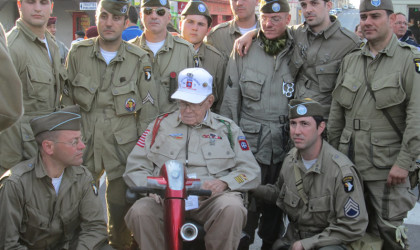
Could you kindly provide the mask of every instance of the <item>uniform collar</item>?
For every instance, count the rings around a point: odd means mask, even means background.
[[[113,60],[114,61],[124,61],[126,54],[126,42],[124,41],[122,41],[120,46],[117,52],[117,54]],[[94,38],[93,37],[94,47],[92,56],[96,56],[98,58],[101,53],[100,49],[99,40],[99,36],[98,36]]]
[[[198,125],[194,127],[206,126],[216,131],[218,123],[215,123],[214,115],[216,115],[209,110],[208,110],[204,121],[203,121]],[[183,126],[189,126],[182,123],[180,117],[180,111],[178,110],[174,112],[174,115],[176,115],[177,119],[176,119],[174,124],[172,124],[176,127]]]
[[[161,49],[158,51],[168,51],[174,47],[174,38],[172,34],[170,34],[167,30],[166,35],[165,42]],[[147,51],[151,51],[148,47],[146,43],[146,35],[144,31],[143,33],[140,37],[140,47],[145,50]]]
[[[238,33],[240,36],[241,34],[239,27],[234,19],[230,21],[228,22],[230,22],[229,29],[229,34],[234,35],[232,34]],[[256,24],[256,28],[259,29],[260,29],[260,27],[259,20],[257,15],[255,15]]]
[[[41,179],[45,177],[47,177],[51,179],[47,174],[45,170],[45,167],[42,160],[41,154],[39,152],[38,156],[34,162],[35,166],[35,173],[37,178]],[[63,178],[62,180],[68,179],[69,180],[75,178],[77,173],[75,172],[73,167],[68,167],[64,169]]]
[[[36,40],[41,41],[29,28],[23,21],[20,17],[16,22],[16,26],[32,41],[35,42]],[[47,31],[45,31],[45,39],[46,37],[47,41],[49,40],[54,40],[54,41],[56,40],[52,38],[54,37]]]
[[[320,152],[317,158],[317,160],[311,168],[307,170],[303,163],[299,150],[296,149],[293,153],[292,155],[292,159],[293,163],[298,164],[298,166],[303,172],[307,174],[308,173],[313,172],[318,174],[322,174],[323,172],[323,168],[322,164],[326,146],[327,145],[326,141],[323,140],[322,143],[322,147]]]
[[[318,34],[323,36],[326,40],[327,39],[333,35],[338,29],[342,28],[341,25],[341,24],[338,19],[334,16],[329,15],[331,23],[331,24],[324,30],[319,33]],[[315,33],[310,29],[309,25],[305,22],[304,27],[302,31],[304,32],[308,32],[308,34],[315,35]]]
[[[395,53],[399,42],[398,39],[395,34],[393,34],[390,40],[390,41],[386,47],[377,54],[384,54],[390,57],[394,56]],[[361,53],[365,56],[371,57],[371,53],[369,47],[369,42],[367,42],[365,46],[361,49],[362,51]]]
[[[200,46],[197,52],[196,53],[196,54],[199,58],[201,62],[205,61],[205,50],[207,49],[207,45],[203,42]]]

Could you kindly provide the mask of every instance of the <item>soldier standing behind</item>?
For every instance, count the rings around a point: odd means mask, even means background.
[[[197,0],[191,0],[183,10],[180,23],[182,38],[193,44],[201,64],[201,67],[207,70],[213,77],[213,95],[215,96],[215,100],[212,109],[214,113],[219,113],[220,106],[223,99],[224,87],[223,81],[226,64],[225,58],[223,56],[217,49],[210,45],[203,43],[203,40],[210,28],[212,21],[212,19],[206,4],[204,2]]]
[[[20,17],[16,22],[16,25],[7,35],[8,46],[11,58],[22,83],[24,114],[20,121],[13,126],[4,131],[0,136],[0,175],[10,168],[23,160],[28,159],[37,155],[37,146],[29,122],[30,119],[36,116],[47,114],[55,110],[59,107],[63,83],[67,78],[67,74],[64,67],[61,62],[59,50],[54,39],[50,33],[46,31],[46,25],[52,11],[52,1],[48,0],[17,0]]]
[[[69,50],[65,44],[57,39],[55,36],[57,28],[56,30],[56,27],[57,17],[50,17],[47,24],[47,29],[54,37],[57,44],[58,45],[62,64],[65,64],[67,56]]]
[[[96,23],[98,28],[99,36],[73,44],[68,57],[67,67],[69,75],[69,83],[64,90],[63,103],[74,103],[80,105],[82,120],[82,133],[87,146],[84,155],[84,163],[97,181],[105,169],[107,176],[107,182],[106,197],[108,213],[108,225],[109,241],[112,246],[119,249],[129,248],[131,241],[130,233],[125,224],[124,217],[128,207],[125,198],[126,185],[122,178],[125,168],[127,156],[134,146],[141,132],[136,112],[141,109],[143,99],[147,98],[147,89],[155,86],[151,73],[152,69],[145,51],[122,40],[122,35],[129,5],[129,1],[101,0],[96,11]]]
[[[328,137],[332,145],[353,160],[364,181],[364,188],[366,202],[369,215],[369,224],[367,232],[373,232],[384,240],[383,250],[405,249],[408,247],[403,224],[403,219],[407,216],[407,212],[415,206],[416,198],[410,190],[410,184],[407,176],[414,161],[420,154],[420,52],[414,47],[398,41],[397,37],[393,33],[392,26],[396,18],[391,0],[372,1],[365,0],[360,2],[360,25],[367,41],[366,45],[361,49],[350,54],[344,58],[333,95],[328,132]]]
[[[155,85],[149,89],[146,97],[142,99],[142,103],[143,107],[139,116],[142,131],[146,130],[147,126],[151,122],[160,114],[170,112],[176,110],[177,106],[175,101],[171,99],[171,95],[176,91],[177,85],[177,75],[182,70],[190,67],[199,66],[198,58],[194,58],[194,51],[192,45],[181,38],[172,36],[166,28],[171,19],[169,0],[142,0],[140,16],[144,27],[144,33],[140,36],[130,42],[147,51],[149,55],[149,59],[153,69],[152,72],[155,78]]]
[[[274,0],[272,1],[262,1],[260,7],[260,24],[261,28],[256,39],[252,43],[247,55],[241,58],[236,52],[232,54],[228,64],[226,80],[228,85],[221,108],[221,114],[230,118],[236,122],[244,133],[261,168],[262,184],[274,184],[279,174],[284,157],[287,152],[288,136],[285,127],[287,122],[288,108],[288,98],[293,96],[293,80],[288,67],[293,50],[293,39],[287,26],[291,18],[289,12],[290,8],[286,0]],[[259,228],[259,234],[263,241],[262,249],[270,249],[275,240],[284,229],[283,214],[279,208],[273,204],[257,204],[257,213],[251,208],[248,215],[248,229],[254,221],[258,221],[259,214],[262,213]],[[247,231],[252,239],[257,225]]]

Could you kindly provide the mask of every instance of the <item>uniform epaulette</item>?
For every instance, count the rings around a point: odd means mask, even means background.
[[[8,46],[10,47],[14,42],[15,41],[19,34],[19,29],[15,27],[14,29],[13,27],[13,29],[6,33],[7,41]]]
[[[409,48],[410,50],[416,54],[420,54],[420,53],[417,48],[417,47],[414,46],[401,41],[398,41],[398,45],[401,47],[405,48]]]
[[[210,34],[217,30],[221,28],[224,28],[230,25],[230,22],[228,21],[226,22],[224,22],[217,25],[211,29]]]
[[[94,45],[94,41],[93,39],[95,38],[91,38],[89,39],[83,40],[73,44],[72,46],[72,50],[77,49],[79,47],[85,47],[92,46]]]
[[[10,169],[4,174],[0,180],[2,180],[6,177],[7,178],[13,177],[11,178],[19,178],[26,173],[32,171],[34,168],[34,159],[31,159],[20,163],[14,167],[13,166],[13,171],[10,171]]]
[[[352,40],[357,44],[360,44],[361,43],[360,38],[356,35],[354,34],[356,33],[352,32],[346,28],[344,27],[340,27],[341,32]]]
[[[209,44],[205,44],[205,45],[208,49],[221,56],[222,58],[223,56],[223,54],[217,49],[213,46]]]
[[[131,53],[140,56],[138,57],[142,57],[148,54],[144,49],[142,49],[136,45],[131,43],[129,43],[125,41],[123,41],[126,45],[126,50]]]
[[[177,36],[173,36],[173,38],[174,42],[175,42],[179,43],[184,44],[190,47],[193,47],[193,45],[187,41],[182,38]]]
[[[353,164],[346,156],[341,153],[337,151],[332,155],[332,159],[337,165],[340,169],[342,173],[343,177],[348,176],[352,176],[353,174],[353,172],[351,170],[351,166],[353,166]]]

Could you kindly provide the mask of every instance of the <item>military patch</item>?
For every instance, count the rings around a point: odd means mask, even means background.
[[[69,92],[67,84],[65,84],[63,89],[63,93],[68,96],[69,96]]]
[[[300,105],[300,103],[297,108],[297,114],[301,115],[305,115],[307,113],[307,109],[304,105]]]
[[[125,5],[120,9],[122,10],[120,10],[122,14],[125,14],[127,12],[128,8],[128,7],[129,6]]]
[[[145,146],[145,140],[147,136],[150,132],[150,131],[148,128],[141,136],[137,142],[137,144],[136,145],[142,148],[146,147]]]
[[[239,184],[244,182],[248,180],[245,174],[240,174],[238,176],[234,177],[234,178]]]
[[[144,99],[142,100],[142,104],[147,104],[145,103],[150,102],[153,106],[154,104],[154,100],[151,95],[149,91],[148,93]]]
[[[167,0],[161,0],[159,1],[162,6],[165,6],[167,4]]]
[[[97,195],[98,197],[98,188],[96,186],[94,181],[91,182],[91,183],[93,191],[96,197]]]
[[[289,83],[283,82],[283,93],[287,98],[291,98],[293,96],[294,88],[294,83]]]
[[[227,83],[230,88],[232,87],[233,83],[230,76],[229,75]]]
[[[420,58],[415,58],[414,61],[415,65],[415,69],[417,73],[420,73]]]
[[[194,67],[200,67],[199,58],[197,55],[194,55],[194,59],[193,57],[194,61]]]
[[[352,192],[354,191],[353,178],[352,176],[346,176],[348,177],[344,177],[342,180],[344,187],[345,192],[347,193]]]
[[[198,10],[202,13],[204,13],[206,10],[206,8],[204,4],[199,4],[198,6]]]
[[[246,140],[246,137],[244,136],[238,136],[238,141],[241,140]]]
[[[134,99],[130,98],[126,100],[125,105],[125,109],[130,112],[131,112],[135,111],[136,105],[136,103]]]
[[[278,3],[274,3],[272,6],[272,10],[275,12],[279,12],[281,8],[280,4]]]
[[[150,81],[151,77],[152,78],[151,68],[150,66],[146,66],[142,69],[144,70],[145,78],[146,81]]]
[[[355,218],[359,216],[360,212],[359,204],[354,201],[354,200],[349,197],[345,205],[344,206],[344,212],[347,217],[351,218]]]
[[[206,135],[202,135],[203,138],[217,139],[221,139],[223,138],[215,134],[210,133],[212,134]]]
[[[183,138],[183,134],[181,133],[176,133],[174,134],[169,134],[169,136],[174,138],[175,139],[182,139]]]
[[[240,146],[243,151],[247,151],[249,150],[249,146],[247,141],[244,139],[242,140],[240,140],[238,141]]]
[[[376,7],[380,6],[381,2],[381,0],[371,0],[371,5],[372,5]]]

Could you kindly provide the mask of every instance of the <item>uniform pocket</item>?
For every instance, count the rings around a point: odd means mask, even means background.
[[[245,119],[246,118],[241,118],[240,123],[239,125],[246,138],[250,146],[251,150],[252,153],[256,153],[258,150],[260,145],[261,135],[261,127],[262,125],[260,123]]]
[[[22,225],[22,237],[25,242],[30,245],[34,245],[37,242],[48,236],[50,231],[49,224],[49,218],[46,216],[39,210],[28,205],[25,205],[25,212]]]
[[[336,89],[332,92],[333,98],[343,107],[347,109],[351,109],[353,106],[356,95],[362,84],[355,76],[350,73],[345,73],[344,78],[345,81],[338,85],[337,85]]]
[[[126,84],[122,86],[113,86],[112,93],[114,97],[114,104],[117,116],[118,115],[122,115],[131,114],[139,110],[141,106],[140,98],[136,87],[136,83],[135,81],[131,81]]]
[[[50,98],[50,91],[53,89],[51,85],[53,85],[54,81],[54,77],[52,73],[42,68],[37,67],[32,65],[27,65],[27,70],[28,84],[27,89],[29,97],[36,99],[40,101],[46,101]]]
[[[299,49],[297,48],[295,48],[290,61],[288,65],[289,66],[290,74],[292,75],[293,79],[296,79],[296,77],[303,63],[303,60],[299,54]]]
[[[379,131],[377,132],[371,132],[371,161],[375,167],[380,168],[391,168],[397,157],[400,151],[401,147],[401,142],[398,136],[394,133],[387,131]]]
[[[241,89],[242,95],[245,98],[247,98],[254,101],[258,101],[261,99],[262,85],[263,87],[265,77],[264,74],[258,72],[248,68],[246,68],[241,76],[239,84]]]
[[[74,87],[73,93],[73,97],[75,100],[77,104],[79,104],[82,109],[86,111],[89,111],[90,109],[98,87],[92,80],[90,76],[86,76],[81,73],[78,73],[72,83],[73,89]]]
[[[136,142],[138,139],[137,130],[133,122],[133,126],[129,126],[121,128],[119,128],[115,131],[114,132],[114,136],[117,143],[116,148],[115,146],[115,151],[119,159],[118,165],[122,164],[125,166],[129,153],[131,152],[134,147]]]
[[[317,197],[309,200],[308,203],[308,209],[311,214],[313,219],[311,220],[319,222],[324,222],[324,224],[322,225],[316,225],[319,227],[324,227],[328,226],[328,222],[327,219],[330,212],[331,197],[332,196],[328,195],[327,196]]]
[[[397,72],[392,74],[387,75],[373,82],[372,83],[372,88],[376,101],[376,109],[383,109],[401,104],[406,98],[406,94],[401,84],[400,74],[401,73]]]
[[[234,168],[235,166],[235,154],[233,150],[232,150],[228,141],[224,142],[226,143],[221,143],[216,146],[213,146],[208,144],[202,146],[202,151],[204,159],[205,159],[208,171],[217,178],[225,176],[229,173],[229,169]],[[223,141],[228,139],[222,138]]]
[[[315,68],[318,78],[319,88],[320,92],[329,92],[333,90],[334,89],[336,80],[338,73],[341,60],[336,60],[326,64],[320,65]]]
[[[70,209],[70,211],[67,211],[61,215],[61,219],[63,224],[63,229],[65,237],[65,240],[70,240],[75,232],[77,234],[77,230],[80,226],[80,222],[81,222],[78,209],[78,204]]]
[[[278,203],[276,204],[283,204],[284,209],[287,213],[291,221],[296,221],[296,220],[299,216],[297,207],[298,206],[301,199],[298,195],[294,193],[290,190],[289,189],[286,184],[285,185],[284,183],[279,196]]]

